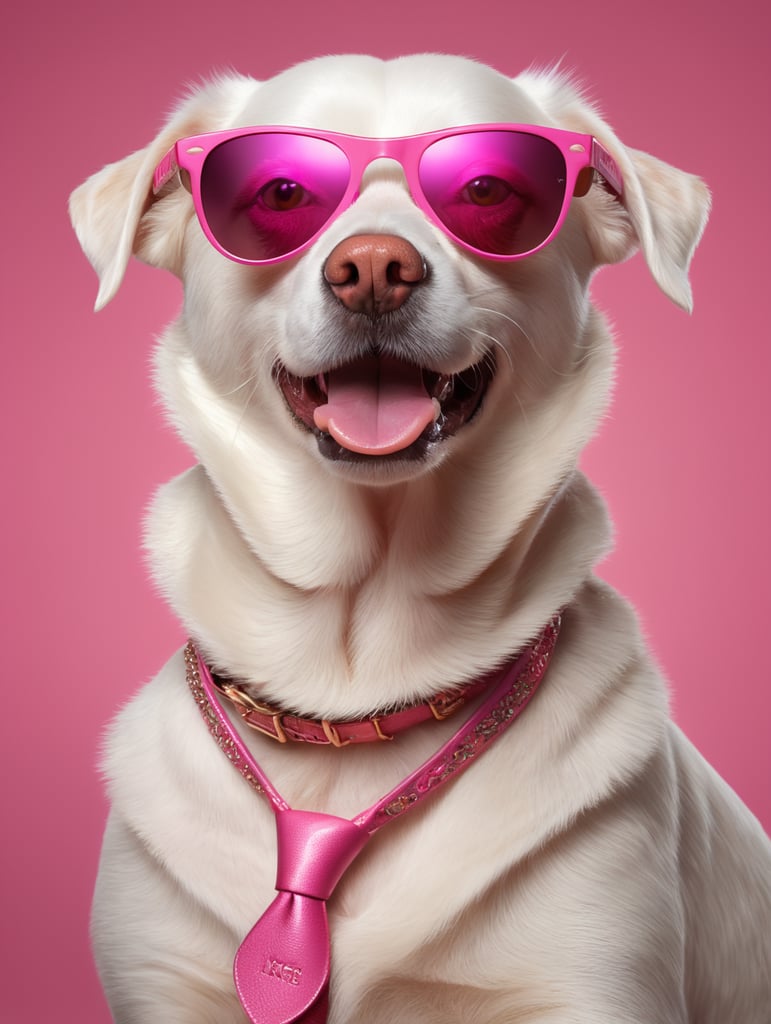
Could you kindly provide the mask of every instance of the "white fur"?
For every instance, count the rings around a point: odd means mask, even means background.
[[[460,780],[375,838],[343,879],[330,905],[334,964],[330,1024],[585,1022],[593,1024],[766,1024],[771,1016],[771,852],[761,827],[669,721],[664,686],[626,603],[592,575],[610,540],[603,504],[575,464],[607,406],[613,363],[610,334],[587,294],[593,270],[641,248],[656,281],[675,302],[689,306],[688,263],[706,219],[709,198],[702,182],[622,144],[564,76],[530,72],[513,81],[460,57],[420,56],[385,63],[366,57],[329,58],[301,65],[264,84],[232,74],[192,94],[148,148],[86,181],[72,198],[73,224],[101,279],[100,305],[115,293],[131,253],[183,277],[185,309],[158,345],[157,385],[172,417],[200,464],[158,491],[146,538],[156,578],[181,619],[220,671],[261,682],[266,698],[330,719],[351,717],[473,677],[517,649],[561,606],[566,622],[546,681],[523,717]],[[609,148],[625,175],[627,212],[600,188],[575,201],[561,236],[537,256],[508,265],[469,258],[426,221],[392,171],[374,173],[358,200],[302,258],[260,270],[226,261],[205,241],[183,189],[150,203],[151,171],[173,141],[184,135],[244,124],[287,123],[372,135],[399,135],[477,121],[530,122],[592,132]],[[230,978],[234,950],[273,896],[275,844],[270,808],[246,786],[212,742],[188,693],[179,653],[121,713],[110,733],[106,762],[112,806],[95,900],[93,930],[98,965],[117,1023],[210,1024],[243,1021]],[[374,230],[404,235],[431,261],[431,284],[410,300],[412,359],[452,373],[476,361],[493,345],[498,371],[480,415],[424,466],[364,469],[329,464],[292,420],[270,376],[277,358],[296,374],[315,374],[346,346],[344,322],[325,293],[320,267],[335,244],[350,235]],[[290,805],[351,816],[370,804],[433,751],[459,723],[451,721],[404,734],[396,742],[339,750],[277,745],[253,733],[246,741]]]

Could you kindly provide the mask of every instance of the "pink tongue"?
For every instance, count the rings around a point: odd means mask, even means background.
[[[314,421],[318,428],[329,433],[343,447],[353,452],[370,455],[384,455],[400,451],[412,444],[435,418],[435,404],[425,389],[420,368],[396,360],[373,357],[340,368],[328,374],[328,403],[315,408]]]

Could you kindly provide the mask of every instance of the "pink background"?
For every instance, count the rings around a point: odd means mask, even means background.
[[[511,0],[456,0],[368,5],[342,0],[294,0],[284,6],[219,0],[215,3],[29,2],[3,15],[0,72],[3,77],[3,397],[4,438],[3,623],[4,635],[2,918],[3,1020],[33,1024],[50,1020],[100,1023],[109,1019],[90,960],[86,920],[106,806],[95,769],[100,732],[118,705],[151,676],[183,637],[147,581],[139,552],[140,517],[154,486],[188,464],[189,456],[162,422],[146,379],[151,338],[175,313],[181,293],[173,278],[134,264],[117,299],[96,317],[91,311],[97,284],[66,222],[66,196],[87,174],[145,144],[186,83],[228,65],[263,78],[308,55],[359,50],[385,56],[424,50],[466,52],[513,74],[531,63],[560,60],[585,80],[624,140],[705,177],[716,196],[713,216],[693,269],[696,312],[690,319],[658,293],[640,258],[602,273],[595,291],[623,339],[615,410],[585,458],[586,467],[607,497],[617,525],[617,546],[601,573],[636,602],[657,655],[671,680],[677,721],[764,822],[771,827],[768,622],[769,514],[769,132],[769,5],[746,0],[729,3],[651,0],[640,8],[606,1],[518,4]]]

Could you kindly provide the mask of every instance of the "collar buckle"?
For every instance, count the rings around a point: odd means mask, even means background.
[[[466,701],[466,695],[455,693],[441,693],[430,699],[427,702],[432,714],[437,721],[442,721],[449,717],[461,707]]]
[[[283,744],[288,742],[288,738],[282,724],[282,713],[270,705],[257,701],[244,689],[234,684],[217,681],[218,688],[224,693],[235,706],[240,715],[250,727],[274,739]],[[272,729],[251,717],[254,713],[268,717],[272,724]]]

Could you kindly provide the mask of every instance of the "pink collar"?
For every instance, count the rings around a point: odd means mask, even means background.
[[[245,723],[254,729],[282,743],[293,741],[340,747],[367,742],[392,740],[396,735],[415,725],[432,720],[442,721],[494,684],[502,670],[497,670],[473,682],[438,693],[428,700],[395,710],[387,710],[359,720],[331,721],[327,719],[304,718],[293,714],[280,707],[259,700],[248,685],[223,678],[211,672],[211,679],[218,692],[232,703]]]
[[[241,1002],[252,1024],[324,1024],[328,1016],[329,940],[326,903],[347,868],[377,830],[412,807],[444,783],[463,772],[524,710],[544,675],[559,633],[561,618],[558,613],[533,642],[508,665],[483,703],[436,753],[376,803],[350,821],[331,815],[292,809],[272,785],[225,714],[209,670],[190,641],[185,648],[187,682],[216,743],[251,786],[268,799],[276,816],[278,847],[277,896],[241,944],[234,962],[235,985]]]

